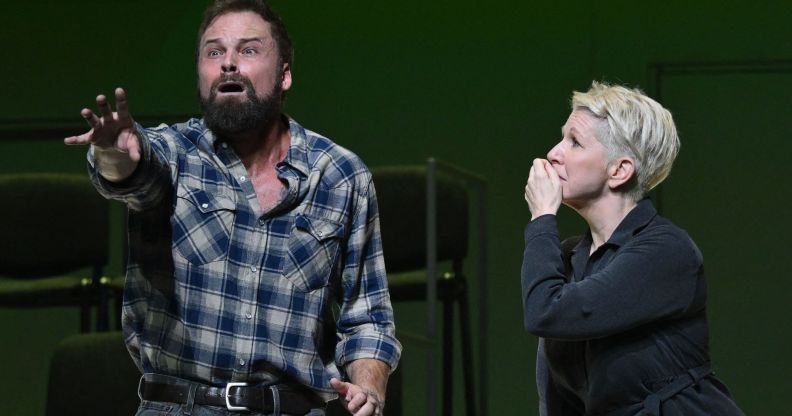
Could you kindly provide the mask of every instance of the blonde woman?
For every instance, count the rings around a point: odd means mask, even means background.
[[[595,82],[589,91],[572,95],[572,111],[562,130],[562,140],[542,159],[534,159],[524,192],[532,217],[525,231],[525,250],[522,271],[522,290],[525,330],[540,337],[537,360],[537,379],[541,415],[720,415],[743,415],[724,385],[713,376],[708,349],[708,330],[705,308],[706,292],[701,253],[685,231],[659,215],[645,194],[668,175],[679,148],[679,141],[670,112],[639,91]],[[580,239],[560,241],[555,216],[562,203],[575,210],[588,223],[589,229]]]

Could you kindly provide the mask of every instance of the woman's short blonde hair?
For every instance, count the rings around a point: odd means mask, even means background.
[[[574,92],[572,99],[572,110],[584,109],[589,111],[602,121],[598,139],[605,147],[611,160],[620,157],[629,157],[635,162],[635,180],[628,182],[624,192],[636,201],[644,197],[646,193],[664,180],[669,174],[680,147],[680,143],[671,113],[640,90],[602,83],[594,81],[587,92]]]

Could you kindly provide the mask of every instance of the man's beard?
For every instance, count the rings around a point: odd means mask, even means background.
[[[281,86],[276,82],[271,93],[259,98],[254,87],[249,79],[240,75],[233,75],[220,78],[213,83],[209,98],[200,97],[204,120],[207,127],[215,134],[224,138],[229,138],[250,131],[264,132],[279,120],[281,106]],[[217,87],[221,82],[234,81],[245,85],[245,92],[247,100],[240,100],[230,97],[218,101]]]

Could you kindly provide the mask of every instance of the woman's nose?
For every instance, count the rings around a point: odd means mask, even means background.
[[[561,163],[561,162],[563,155],[561,149],[560,150],[561,143],[557,143],[553,148],[551,148],[547,155],[547,159],[552,163]]]

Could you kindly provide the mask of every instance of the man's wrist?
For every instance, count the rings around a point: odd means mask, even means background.
[[[91,149],[93,153],[98,173],[106,180],[112,182],[120,182],[130,177],[135,170],[139,162],[136,162],[131,159],[128,153],[114,147],[102,147],[92,144]]]

